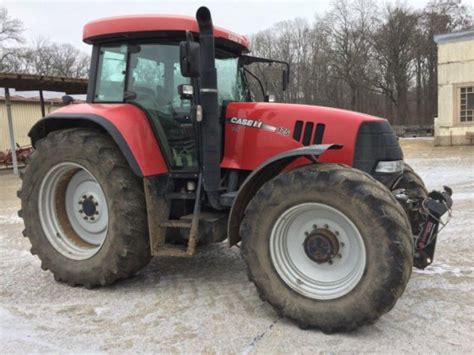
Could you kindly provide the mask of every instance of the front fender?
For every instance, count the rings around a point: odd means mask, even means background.
[[[169,171],[151,126],[145,114],[136,106],[128,104],[77,104],[67,106],[57,110],[39,121],[31,129],[29,133],[33,147],[38,140],[43,138],[52,131],[77,127],[89,127],[98,128],[110,135],[121,151],[135,174],[140,177],[158,175]]]
[[[343,145],[333,144],[325,144],[323,145],[312,145],[290,150],[275,156],[266,161],[250,174],[240,187],[236,197],[235,196],[229,216],[228,229],[228,234],[229,246],[233,246],[240,241],[240,237],[239,230],[244,214],[246,208],[251,199],[263,185],[263,184],[276,176],[294,161],[299,158],[306,157],[315,164],[319,156],[328,150],[341,149]]]

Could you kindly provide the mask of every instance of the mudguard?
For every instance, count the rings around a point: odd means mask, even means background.
[[[59,109],[37,122],[31,129],[29,133],[33,146],[40,139],[45,137],[49,132],[57,130],[78,127],[97,127],[108,133],[116,143],[135,174],[140,177],[152,176],[169,172],[152,128],[145,114],[136,106],[129,104],[74,104]]]
[[[319,156],[328,150],[342,149],[342,145],[336,144],[325,144],[323,145],[315,145],[307,146],[287,151],[277,155],[267,160],[251,173],[242,184],[233,202],[229,216],[228,229],[228,234],[229,246],[233,246],[240,241],[240,236],[239,231],[241,222],[243,218],[246,207],[251,199],[263,184],[276,176],[298,158],[307,157],[310,163],[316,163]]]

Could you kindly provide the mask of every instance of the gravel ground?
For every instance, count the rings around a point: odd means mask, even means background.
[[[88,290],[56,283],[50,273],[41,271],[39,259],[29,254],[29,241],[21,236],[22,222],[15,214],[20,205],[15,193],[21,182],[9,172],[0,173],[0,353],[37,352],[145,352],[268,353],[363,352],[394,353],[474,353],[474,147],[433,148],[431,139],[402,139],[406,159],[424,179],[429,188],[439,188],[446,183],[454,189],[454,218],[441,235],[434,264],[425,271],[415,270],[407,289],[393,310],[372,326],[364,327],[350,334],[326,335],[318,331],[303,331],[287,321],[278,318],[269,305],[260,301],[252,284],[247,281],[244,264],[236,248],[228,249],[224,243],[207,247],[192,259],[156,258],[134,278],[107,288]]]

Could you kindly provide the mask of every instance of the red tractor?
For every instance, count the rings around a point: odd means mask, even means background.
[[[432,262],[440,218],[451,208],[450,189],[428,193],[421,179],[406,165],[397,139],[386,119],[325,107],[272,103],[268,94],[262,91],[266,102],[254,102],[255,88],[263,88],[259,77],[248,68],[251,64],[279,66],[283,89],[290,83],[288,63],[248,55],[249,43],[246,37],[213,26],[209,10],[201,6],[194,19],[190,17],[150,15],[107,18],[89,23],[84,27],[84,41],[93,45],[87,103],[69,105],[58,110],[36,123],[29,133],[35,150],[23,174],[23,184],[19,194],[25,226],[24,234],[32,242],[31,252],[41,258],[41,267],[52,272],[56,280],[89,288],[109,284],[132,275],[146,265],[152,257],[165,255],[192,256],[199,245],[227,240],[230,246],[240,245],[250,279],[254,282],[261,297],[272,305],[280,315],[293,320],[301,327],[316,327],[326,332],[347,331],[372,322],[391,309],[404,290],[414,265],[422,269]]]

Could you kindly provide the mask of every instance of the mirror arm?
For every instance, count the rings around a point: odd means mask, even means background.
[[[256,79],[259,85],[262,92],[263,97],[265,100],[266,94],[263,85],[260,79],[254,74],[250,71],[244,67],[243,66],[243,70],[251,76]]]

